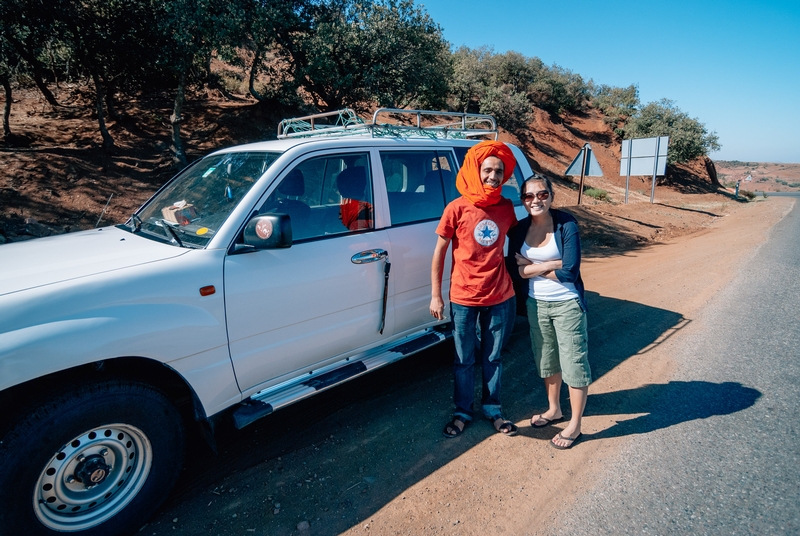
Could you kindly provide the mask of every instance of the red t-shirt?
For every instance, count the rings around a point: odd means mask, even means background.
[[[467,306],[488,306],[500,304],[514,296],[513,284],[504,264],[504,246],[507,232],[517,221],[512,202],[504,197],[496,204],[481,208],[472,204],[463,197],[459,197],[447,205],[435,233],[444,238],[452,240],[453,252],[453,263],[450,290],[450,301]]]

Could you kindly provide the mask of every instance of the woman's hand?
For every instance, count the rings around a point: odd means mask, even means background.
[[[543,277],[557,281],[558,279],[553,272],[562,268],[562,263],[560,260],[548,261],[537,263],[530,262],[526,263],[520,263],[518,259],[518,269],[521,277],[528,279],[536,277]],[[517,257],[526,260],[528,260],[518,254]]]
[[[518,253],[515,254],[515,259],[517,263],[518,266],[523,266],[527,265],[532,264],[534,262]]]

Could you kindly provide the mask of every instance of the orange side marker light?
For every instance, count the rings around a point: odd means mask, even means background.
[[[212,285],[208,286],[206,286],[199,289],[200,295],[203,296],[208,296],[214,294],[216,291],[215,287]]]

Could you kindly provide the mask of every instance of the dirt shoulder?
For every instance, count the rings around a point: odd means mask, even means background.
[[[658,243],[618,253],[604,253],[599,245],[582,266],[590,307],[590,354],[596,381],[591,387],[582,440],[572,451],[555,451],[547,443],[563,424],[543,429],[531,429],[527,420],[546,403],[541,380],[535,377],[525,321],[519,318],[505,355],[504,402],[505,415],[520,425],[520,435],[511,439],[494,433],[488,421],[475,422],[456,440],[443,439],[441,432],[451,410],[450,347],[415,356],[279,412],[241,431],[221,430],[218,456],[195,449],[174,495],[141,534],[338,534],[419,535],[544,534],[568,503],[593,488],[608,461],[632,435],[617,424],[639,416],[629,410],[634,400],[621,407],[594,405],[591,395],[632,390],[649,383],[668,383],[674,368],[669,349],[714,295],[742,268],[772,227],[793,207],[793,199],[772,198],[754,203],[707,206],[703,229]],[[681,213],[680,207],[620,207],[604,215],[611,223],[622,218],[649,225],[644,215],[654,210]],[[591,206],[571,211],[591,213]]]

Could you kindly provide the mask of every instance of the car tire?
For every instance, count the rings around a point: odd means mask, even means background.
[[[17,421],[0,441],[0,527],[4,534],[43,535],[117,536],[136,532],[166,498],[180,472],[184,450],[184,424],[178,411],[163,393],[143,383],[120,380],[110,380],[86,385],[50,398],[45,402],[21,412]]]

